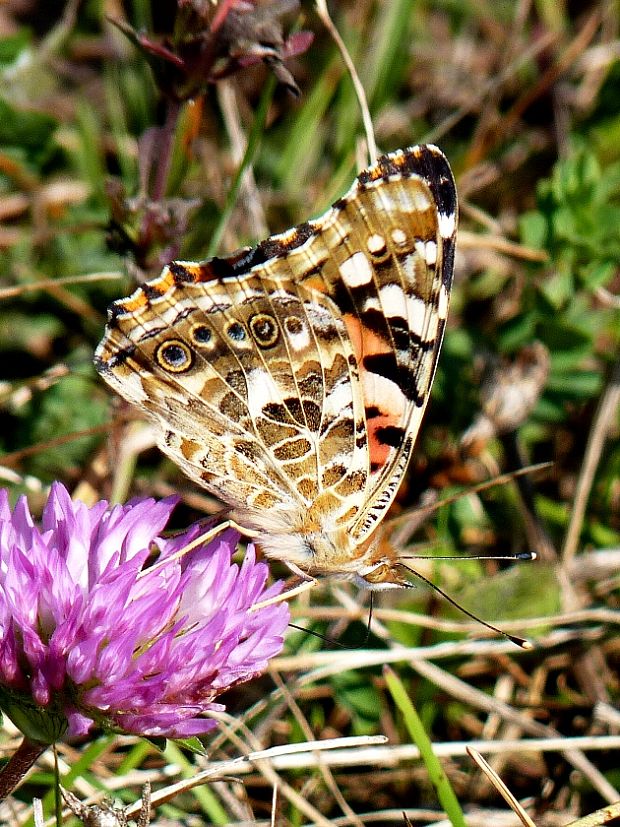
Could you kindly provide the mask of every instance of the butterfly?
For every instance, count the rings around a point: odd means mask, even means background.
[[[96,370],[123,397],[140,408],[156,425],[160,448],[191,478],[226,503],[229,518],[245,529],[266,556],[280,559],[305,577],[331,575],[351,579],[372,590],[406,584],[396,552],[382,543],[379,527],[403,480],[429,396],[444,332],[452,280],[457,222],[457,193],[447,158],[433,145],[420,145],[381,156],[324,215],[226,257],[198,262],[174,261],[159,276],[111,306],[105,334],[95,353]]]

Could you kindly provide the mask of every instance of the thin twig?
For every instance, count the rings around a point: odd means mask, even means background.
[[[588,438],[583,462],[578,479],[570,518],[561,554],[563,565],[566,566],[570,564],[577,550],[587,503],[597,469],[610,428],[611,424],[616,416],[620,405],[620,358],[614,366],[606,388],[600,400]]]
[[[354,64],[344,42],[341,37],[330,16],[327,7],[326,0],[316,0],[317,12],[324,25],[337,46],[350,76],[360,108],[366,137],[370,165],[374,163],[378,157],[378,153],[373,124],[364,89]]]
[[[71,276],[52,279],[43,279],[25,284],[0,289],[0,301],[22,295],[22,294],[39,290],[49,290],[60,286],[84,284],[123,279],[124,275],[120,272],[102,272],[76,276]]]

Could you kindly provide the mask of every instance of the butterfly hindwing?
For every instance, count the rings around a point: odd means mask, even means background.
[[[242,274],[214,279],[210,262],[201,265],[177,262],[147,286],[115,306],[106,339],[98,351],[98,368],[121,394],[150,413],[161,430],[160,446],[195,479],[235,508],[248,511],[275,507],[290,514],[311,508],[328,491],[335,512],[344,501],[350,510],[352,496],[363,501],[366,452],[356,445],[355,420],[363,433],[364,424],[359,387],[351,378],[354,362],[345,326],[329,298],[314,295],[291,281],[286,268]]]

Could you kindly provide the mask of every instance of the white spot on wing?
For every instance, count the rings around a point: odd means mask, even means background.
[[[310,346],[310,339],[309,332],[306,325],[303,325],[303,329],[297,333],[292,333],[287,330],[286,333],[287,339],[292,349],[297,352],[303,351]]]
[[[122,388],[122,394],[125,398],[130,400],[134,404],[140,403],[147,400],[148,396],[144,389],[142,379],[139,374],[132,372],[123,372],[122,381],[122,385],[116,374],[106,374],[106,379],[117,389]]]
[[[426,323],[427,313],[428,308],[424,301],[420,298],[416,296],[409,296],[407,300],[408,318],[411,329],[419,334],[423,330]]]
[[[420,332],[424,341],[433,341],[437,338],[439,320],[440,318],[439,311],[429,314],[427,326]],[[447,312],[447,305],[446,310]]]
[[[448,214],[440,213],[438,215],[438,227],[440,235],[445,238],[451,238],[454,234],[456,227],[455,214],[453,213]]]
[[[403,203],[403,209],[425,211],[429,209],[432,205],[431,202],[425,192],[420,189],[416,189],[410,199],[411,206],[406,207]]]
[[[407,403],[406,398],[396,383],[385,377],[369,371],[365,371],[362,377],[364,397],[364,403],[369,407],[376,404],[380,404],[381,409],[389,411],[391,416],[398,417],[404,413]]]
[[[423,241],[417,241],[415,245],[416,251],[429,267],[435,266],[437,259],[437,244],[433,241],[421,242]]]
[[[369,252],[374,254],[379,253],[383,251],[385,247],[385,239],[380,235],[375,233],[369,236],[367,240],[367,245]]]
[[[414,283],[416,276],[416,255],[410,254],[405,257],[401,262],[401,267],[404,274],[408,283]]]
[[[373,274],[373,269],[366,255],[361,252],[356,252],[342,263],[339,268],[342,277],[344,281],[349,287],[354,288],[367,284],[372,280]]]
[[[392,230],[391,235],[393,242],[398,245],[402,245],[406,243],[407,239],[406,233],[400,228],[396,228]]]
[[[337,384],[333,390],[325,399],[324,414],[327,418],[341,414],[347,410],[351,410],[352,406],[352,396],[351,387],[349,382],[342,382]]]
[[[402,288],[396,284],[389,284],[382,287],[380,291],[380,297],[383,308],[384,314],[389,317],[399,316],[406,317],[406,298]]]
[[[372,309],[373,310],[382,311],[382,307],[379,299],[375,296],[370,296],[365,300],[362,308],[364,312]]]
[[[281,395],[273,379],[267,370],[259,369],[255,369],[247,374],[247,378],[248,408],[251,416],[255,418],[261,415],[263,407],[270,402],[281,403]]]

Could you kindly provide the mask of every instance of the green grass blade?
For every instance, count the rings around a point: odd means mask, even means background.
[[[375,20],[375,28],[372,34],[372,40],[367,50],[367,58],[360,68],[363,82],[370,102],[374,111],[389,102],[394,90],[399,88],[407,66],[407,55],[411,45],[411,33],[415,4],[408,0],[398,0],[380,7]]]
[[[218,252],[219,245],[227,223],[236,204],[239,191],[244,172],[253,161],[256,156],[264,129],[267,115],[276,86],[275,76],[270,75],[264,87],[250,132],[248,136],[247,146],[241,163],[238,168],[227,196],[226,203],[214,232],[210,240],[207,252],[208,257],[214,256]]]
[[[207,784],[191,789],[190,793],[196,800],[203,811],[209,818],[211,823],[218,825],[225,825],[229,823],[227,814],[216,795],[211,790]],[[196,774],[196,766],[189,761],[181,749],[173,741],[168,741],[165,752],[163,754],[166,761],[181,767],[181,775],[188,780]]]
[[[332,102],[338,84],[342,76],[341,59],[335,52],[307,98],[289,131],[288,139],[282,149],[275,173],[288,193],[299,192],[299,181],[306,180],[317,159],[325,152],[324,135],[325,127],[322,121]]]
[[[383,671],[387,686],[395,703],[402,713],[409,734],[418,747],[427,770],[431,782],[437,793],[439,801],[450,821],[453,827],[466,827],[464,815],[454,792],[438,758],[433,753],[432,744],[414,707],[402,683],[396,674],[390,667],[386,666]]]

